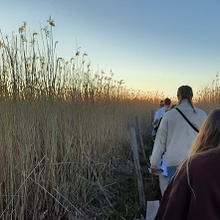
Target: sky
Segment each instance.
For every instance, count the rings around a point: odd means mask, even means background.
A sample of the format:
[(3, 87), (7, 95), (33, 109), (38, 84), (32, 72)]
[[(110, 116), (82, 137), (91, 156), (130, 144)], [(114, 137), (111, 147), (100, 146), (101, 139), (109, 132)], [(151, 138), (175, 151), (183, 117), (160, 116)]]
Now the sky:
[(88, 53), (93, 72), (99, 71), (103, 70), (108, 77), (111, 69), (114, 74), (114, 79), (119, 81), (124, 80), (126, 87), (136, 90), (164, 93), (168, 97), (176, 96), (177, 88), (182, 85), (190, 85), (193, 89), (194, 93), (205, 86), (209, 86), (216, 77), (216, 73), (220, 71), (220, 0), (178, 0), (74, 0), (9, 0), (1, 2), (0, 25), (1, 32), (5, 35), (10, 35), (13, 31), (18, 35), (18, 29), (23, 25), (23, 21), (27, 22), (27, 28), (31, 31), (39, 31), (41, 27), (48, 25), (47, 21), (50, 15), (55, 22), (56, 27), (53, 28), (53, 34), (55, 41), (58, 41), (57, 50), (59, 57), (63, 57), (66, 61), (75, 56), (78, 46), (81, 53)]

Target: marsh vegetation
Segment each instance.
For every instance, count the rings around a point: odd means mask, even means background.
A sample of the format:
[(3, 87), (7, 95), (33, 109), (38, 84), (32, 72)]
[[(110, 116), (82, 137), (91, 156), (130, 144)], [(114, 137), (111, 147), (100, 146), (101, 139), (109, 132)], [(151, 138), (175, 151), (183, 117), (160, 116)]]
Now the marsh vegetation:
[[(47, 27), (41, 29), (39, 33), (27, 33), (25, 22), (19, 29), (19, 35), (5, 36), (1, 32), (0, 51), (0, 156), (0, 219), (67, 219), (67, 213), (71, 213), (80, 219), (86, 216), (98, 219), (133, 219), (140, 216), (138, 197), (130, 139), (130, 127), (136, 127), (135, 115), (139, 118), (146, 153), (148, 158), (152, 150), (151, 131), (152, 114), (156, 109), (160, 100), (164, 98), (164, 94), (148, 93), (127, 89), (123, 82), (114, 80), (112, 70), (107, 74), (103, 71), (92, 72), (90, 61), (86, 52), (81, 55), (80, 50), (75, 51), (73, 57), (67, 61), (57, 56), (56, 51), (57, 44), (53, 38), (53, 28), (55, 23), (50, 17)], [(208, 113), (214, 108), (219, 107), (219, 86), (217, 77), (215, 83), (196, 93), (196, 104)], [(157, 180), (148, 174), (149, 160), (141, 158), (141, 163), (143, 168), (146, 199), (152, 200), (158, 197)]]

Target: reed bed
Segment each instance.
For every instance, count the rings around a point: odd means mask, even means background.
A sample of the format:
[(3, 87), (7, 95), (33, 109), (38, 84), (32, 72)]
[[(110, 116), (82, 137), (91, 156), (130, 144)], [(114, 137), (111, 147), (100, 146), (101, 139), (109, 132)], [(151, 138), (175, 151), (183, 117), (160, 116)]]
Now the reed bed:
[[(123, 204), (128, 219), (134, 219), (134, 213), (129, 217), (126, 201), (132, 203), (137, 200), (138, 195), (133, 195), (132, 200), (128, 192), (137, 189), (132, 186), (127, 189), (123, 181), (130, 183), (134, 168), (131, 149), (130, 128), (136, 126), (135, 116), (138, 116), (146, 150), (148, 157), (152, 151), (151, 134), (151, 127), (152, 117), (160, 101), (164, 98), (164, 94), (136, 91), (127, 88), (122, 81), (114, 80), (112, 70), (107, 74), (102, 70), (94, 73), (91, 69), (91, 63), (87, 53), (81, 53), (80, 49), (74, 52), (74, 56), (67, 61), (57, 55), (56, 51), (57, 43), (53, 38), (53, 29), (55, 22), (49, 17), (48, 26), (41, 28), (40, 32), (26, 33), (26, 22), (20, 27), (18, 35), (4, 36), (1, 32), (0, 51), (0, 156), (0, 219), (70, 219), (67, 214), (72, 214), (72, 219), (116, 219), (116, 217), (109, 218), (112, 213), (116, 213), (119, 208), (118, 204)], [(208, 113), (212, 109), (219, 106), (219, 84), (213, 84), (196, 93), (195, 105), (199, 106)], [(150, 161), (143, 161), (148, 166)], [(144, 179), (146, 184), (150, 181), (154, 181)]]
[(35, 32), (29, 35), (26, 31), (26, 21), (19, 29), (19, 35), (5, 36), (1, 33), (0, 50), (0, 143), (0, 219), (65, 219), (66, 213), (71, 213), (82, 217), (89, 215), (98, 219), (105, 219), (115, 209), (117, 194), (116, 190), (117, 180), (123, 177), (122, 173), (130, 172), (133, 168), (127, 159), (131, 153), (130, 138), (129, 132), (131, 126), (135, 127), (135, 116), (139, 117), (143, 135), (150, 138), (151, 122), (151, 110), (156, 108), (163, 95), (134, 91), (126, 88), (122, 81), (113, 80), (113, 71), (106, 75), (103, 71), (94, 73), (90, 70), (91, 65), (87, 52), (81, 55), (78, 49), (73, 56), (68, 62), (57, 56), (56, 51), (57, 42), (53, 40), (53, 29), (55, 22), (49, 17), (48, 26), (41, 29), (40, 34)]
[(195, 97), (195, 102), (197, 106), (203, 109), (206, 113), (210, 113), (213, 109), (218, 108), (220, 108), (220, 90), (219, 79), (219, 75), (217, 72), (215, 78), (212, 82), (211, 85), (208, 85), (201, 87), (201, 90), (197, 91)]

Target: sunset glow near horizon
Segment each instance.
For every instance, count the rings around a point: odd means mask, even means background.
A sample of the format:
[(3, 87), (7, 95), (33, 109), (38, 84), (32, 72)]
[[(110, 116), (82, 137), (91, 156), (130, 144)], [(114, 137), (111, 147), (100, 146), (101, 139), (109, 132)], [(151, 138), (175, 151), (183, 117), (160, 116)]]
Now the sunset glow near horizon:
[(50, 15), (57, 25), (53, 29), (54, 40), (59, 42), (57, 46), (57, 53), (59, 57), (63, 57), (67, 61), (73, 57), (80, 46), (80, 53), (88, 53), (94, 75), (97, 70), (103, 70), (108, 77), (111, 69), (114, 74), (114, 79), (119, 81), (124, 80), (126, 87), (138, 90), (164, 93), (165, 96), (176, 97), (176, 91), (179, 86), (186, 84), (191, 86), (195, 92), (203, 87), (211, 84), (220, 68), (220, 1), (197, 0), (191, 1), (190, 0), (180, 1), (171, 0), (165, 1), (139, 0), (135, 1), (127, 0), (114, 0), (110, 1), (98, 0), (64, 0), (60, 1), (54, 0), (40, 1), (26, 0), (9, 0), (1, 3), (2, 11), (0, 15), (0, 28), (3, 35), (10, 35), (13, 31), (18, 35), (18, 30), (25, 20), (27, 23), (27, 29), (32, 32), (35, 31), (39, 32), (40, 28), (48, 25), (47, 20)]

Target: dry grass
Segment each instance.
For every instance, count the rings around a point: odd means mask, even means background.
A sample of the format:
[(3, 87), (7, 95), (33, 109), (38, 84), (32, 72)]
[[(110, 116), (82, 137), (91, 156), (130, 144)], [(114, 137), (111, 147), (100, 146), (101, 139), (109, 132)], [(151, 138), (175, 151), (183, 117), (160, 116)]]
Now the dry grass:
[(56, 99), (44, 96), (38, 99), (32, 98), (14, 100), (10, 98), (2, 98), (0, 108), (0, 117), (1, 123), (0, 130), (1, 146), (0, 144), (1, 158), (0, 162), (1, 202), (1, 213), (3, 219), (8, 219), (10, 215), (14, 218), (29, 219), (40, 219), (44, 212), (53, 214), (54, 219), (58, 218), (59, 214), (68, 210), (73, 212), (82, 213), (90, 212), (98, 203), (100, 208), (100, 213), (94, 213), (94, 215), (99, 215), (114, 209), (114, 205), (112, 201), (112, 192), (108, 191), (109, 186), (116, 184), (114, 171), (120, 166), (121, 170), (126, 169), (127, 165), (123, 164), (131, 151), (129, 132), (129, 128), (135, 125), (135, 116), (139, 115), (142, 122), (142, 129), (148, 129), (145, 122), (149, 120), (150, 113), (148, 103), (136, 100), (115, 100), (101, 101), (75, 99), (71, 100)]
[(0, 193), (0, 209), (1, 219), (65, 219), (65, 213), (72, 213), (84, 216), (88, 213), (93, 216), (102, 219), (115, 209), (114, 190), (110, 191), (117, 183), (115, 174), (119, 167), (123, 170), (131, 169), (126, 160), (131, 150), (129, 132), (131, 126), (135, 126), (135, 116), (139, 116), (144, 135), (149, 133), (151, 118), (151, 109), (155, 109), (162, 95), (143, 94), (139, 91), (133, 91), (126, 88), (121, 81), (112, 80), (113, 74), (111, 70), (108, 77), (103, 71), (93, 74), (90, 69), (91, 64), (86, 53), (81, 56), (78, 50), (70, 61), (65, 61), (61, 58), (57, 58), (56, 51), (57, 42), (54, 43), (52, 32), (55, 22), (50, 18), (48, 22), (50, 26), (42, 29), (40, 34), (35, 32), (28, 37), (26, 30), (26, 22), (19, 30), (19, 35), (5, 36), (1, 33), (0, 62), (0, 138), (1, 142), (0, 149)]
[(196, 93), (195, 98), (196, 105), (201, 108), (208, 113), (210, 113), (213, 109), (218, 108), (220, 108), (220, 90), (219, 79), (219, 75), (220, 74), (216, 73), (216, 77), (213, 81), (211, 85), (208, 85), (204, 87)]

